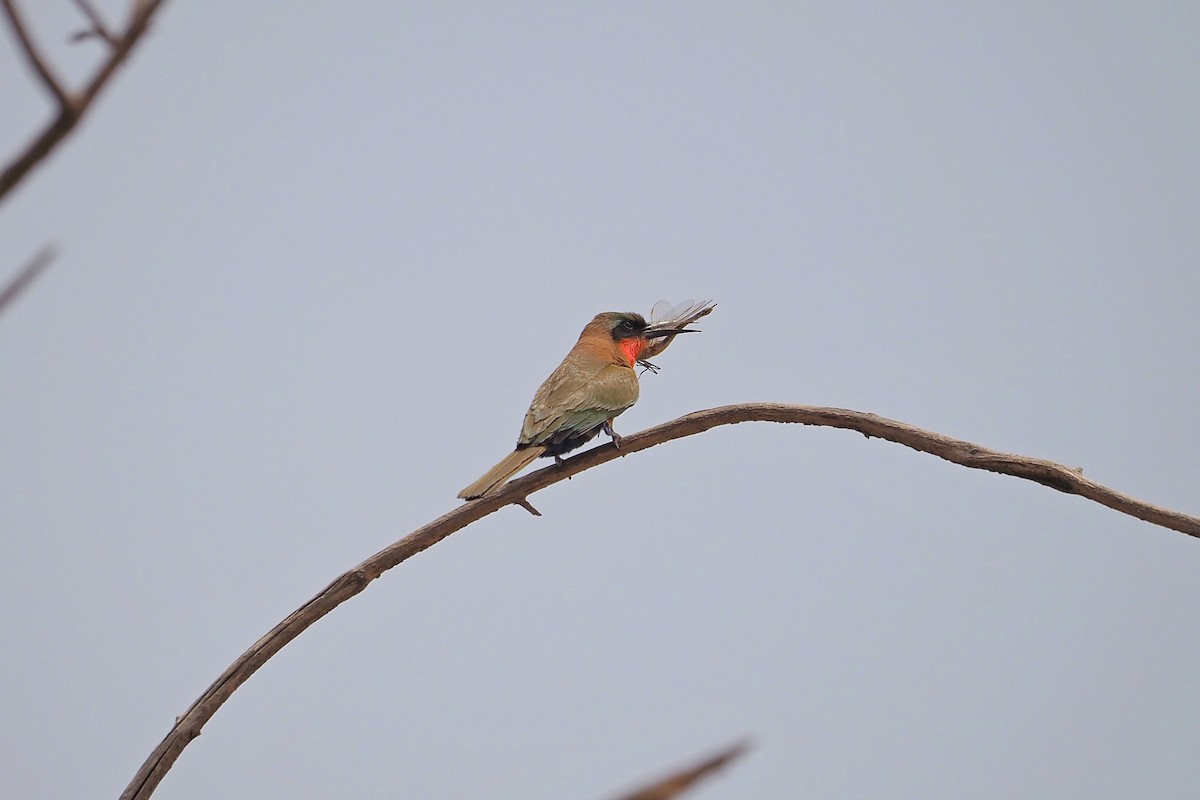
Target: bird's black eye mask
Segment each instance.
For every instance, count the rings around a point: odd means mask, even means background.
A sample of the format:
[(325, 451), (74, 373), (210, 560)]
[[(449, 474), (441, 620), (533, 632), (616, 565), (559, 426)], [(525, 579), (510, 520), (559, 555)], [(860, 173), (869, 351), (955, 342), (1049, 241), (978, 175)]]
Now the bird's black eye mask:
[(642, 334), (647, 326), (645, 320), (638, 317), (631, 316), (622, 319), (615, 324), (611, 332), (612, 338), (617, 341), (638, 336)]

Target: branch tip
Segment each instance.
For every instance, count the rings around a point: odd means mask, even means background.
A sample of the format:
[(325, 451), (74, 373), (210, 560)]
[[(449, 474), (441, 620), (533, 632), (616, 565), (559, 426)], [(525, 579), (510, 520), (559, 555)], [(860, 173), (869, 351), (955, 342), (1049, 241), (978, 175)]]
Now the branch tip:
[(527, 498), (521, 498), (513, 501), (513, 504), (517, 505), (528, 511), (531, 515), (539, 517), (542, 516), (541, 512), (536, 509), (528, 500)]
[(0, 312), (23, 292), (45, 269), (57, 255), (55, 248), (51, 245), (46, 245), (36, 254), (0, 292)]
[(723, 768), (730, 762), (744, 754), (749, 748), (750, 744), (749, 740), (743, 740), (695, 764), (664, 777), (629, 794), (624, 795), (618, 800), (671, 800), (687, 791), (697, 783)]
[(103, 19), (89, 0), (72, 0), (76, 6), (85, 17), (90, 21), (91, 27), (74, 35), (70, 41), (81, 41), (87, 38), (96, 37), (102, 39), (111, 47), (116, 47), (117, 39), (109, 30)]

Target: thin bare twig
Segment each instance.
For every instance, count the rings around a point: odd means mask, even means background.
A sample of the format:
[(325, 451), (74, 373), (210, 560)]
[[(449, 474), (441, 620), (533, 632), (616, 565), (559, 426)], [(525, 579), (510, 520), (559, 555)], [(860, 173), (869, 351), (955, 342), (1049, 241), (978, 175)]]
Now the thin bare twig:
[(745, 753), (749, 747), (749, 742), (742, 741), (695, 765), (678, 771), (664, 778), (660, 779), (629, 794), (623, 795), (618, 800), (671, 800), (691, 788), (702, 779), (718, 771), (730, 762)]
[(289, 642), (339, 605), (359, 593), (380, 575), (466, 526), (509, 505), (522, 505), (529, 495), (583, 471), (660, 444), (720, 426), (755, 421), (811, 425), (848, 429), (929, 453), (959, 465), (1014, 476), (1077, 495), (1154, 524), (1200, 538), (1200, 519), (1135, 499), (1083, 477), (1081, 471), (1048, 461), (1005, 453), (872, 414), (844, 409), (770, 403), (749, 403), (699, 411), (642, 432), (623, 437), (619, 451), (612, 443), (602, 445), (503, 485), (498, 492), (464, 504), (402, 538), (345, 573), (267, 633), (244, 653), (176, 720), (176, 724), (139, 769), (121, 800), (146, 800), (191, 740), (240, 685)]
[(91, 24), (90, 28), (72, 37), (76, 41), (94, 35), (104, 40), (111, 46), (115, 46), (117, 41), (113, 34), (109, 30), (104, 20), (88, 0), (72, 0), (83, 15), (87, 17)]
[(10, 25), (31, 68), (48, 91), (55, 99), (61, 109), (70, 106), (70, 100), (61, 83), (41, 55), (32, 40), (12, 0), (0, 0), (9, 20)]
[[(166, 0), (135, 0), (132, 11), (123, 33), (111, 43), (109, 56), (100, 66), (82, 91), (73, 94), (65, 91), (55, 80), (60, 107), (58, 115), (0, 172), (0, 202), (76, 127), (97, 96), (146, 31), (152, 17)], [(18, 16), (12, 6), (12, 0), (0, 0), (8, 14), (11, 23), (34, 69), (45, 84), (49, 74), (31, 45)]]
[(36, 254), (0, 292), (0, 313), (37, 278), (56, 256), (53, 246), (47, 245)]

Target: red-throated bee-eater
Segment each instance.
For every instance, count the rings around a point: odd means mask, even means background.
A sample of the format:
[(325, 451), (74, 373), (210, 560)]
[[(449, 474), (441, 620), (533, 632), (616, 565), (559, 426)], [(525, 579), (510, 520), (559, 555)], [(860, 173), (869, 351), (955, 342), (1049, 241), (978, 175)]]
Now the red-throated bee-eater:
[(657, 368), (647, 360), (665, 350), (679, 333), (697, 332), (685, 326), (712, 312), (716, 304), (687, 302), (670, 310), (661, 303), (656, 305), (649, 322), (641, 314), (630, 312), (607, 312), (599, 314), (584, 328), (577, 342), (562, 362), (538, 389), (526, 415), (515, 451), (458, 494), (459, 499), (471, 500), (488, 494), (538, 457), (554, 457), (557, 462), (562, 455), (581, 446), (603, 430), (619, 448), (621, 438), (612, 428), (613, 419), (635, 404), (639, 396), (639, 383), (635, 367), (639, 364), (655, 372)]

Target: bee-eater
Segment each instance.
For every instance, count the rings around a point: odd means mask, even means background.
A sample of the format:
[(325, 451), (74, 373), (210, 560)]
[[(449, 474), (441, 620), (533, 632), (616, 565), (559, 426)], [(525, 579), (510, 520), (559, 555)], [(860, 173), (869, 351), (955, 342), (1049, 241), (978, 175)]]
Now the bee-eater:
[(603, 430), (619, 448), (621, 438), (612, 428), (613, 419), (635, 404), (639, 396), (639, 382), (634, 366), (640, 363), (648, 369), (657, 370), (647, 360), (666, 349), (677, 334), (694, 332), (685, 326), (711, 312), (714, 304), (688, 302), (672, 310), (663, 319), (656, 319), (660, 305), (655, 307), (651, 323), (635, 312), (607, 312), (599, 314), (584, 328), (577, 342), (561, 363), (538, 389), (525, 417), (515, 450), (481, 477), (458, 494), (459, 499), (470, 500), (486, 495), (538, 457), (553, 457), (559, 462), (562, 455), (581, 446)]

